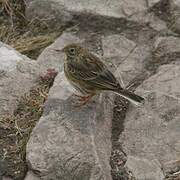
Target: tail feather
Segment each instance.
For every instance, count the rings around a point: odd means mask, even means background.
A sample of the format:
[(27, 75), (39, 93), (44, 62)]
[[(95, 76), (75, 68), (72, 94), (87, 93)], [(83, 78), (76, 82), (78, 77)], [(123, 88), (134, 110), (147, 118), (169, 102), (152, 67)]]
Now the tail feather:
[(117, 91), (118, 94), (128, 100), (134, 104), (138, 106), (143, 104), (145, 99), (139, 96), (134, 93), (127, 90), (123, 90), (125, 89)]

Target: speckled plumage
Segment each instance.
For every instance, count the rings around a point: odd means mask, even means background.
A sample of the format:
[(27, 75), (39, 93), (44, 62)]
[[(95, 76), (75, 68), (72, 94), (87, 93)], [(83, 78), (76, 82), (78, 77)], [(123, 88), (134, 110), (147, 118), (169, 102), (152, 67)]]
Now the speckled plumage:
[(112, 91), (117, 93), (132, 102), (133, 102), (138, 105), (142, 103), (144, 99), (141, 97), (127, 90), (122, 88), (119, 83), (115, 77), (109, 70), (105, 64), (96, 56), (90, 52), (86, 49), (76, 44), (71, 44), (66, 46), (63, 50), (64, 51), (67, 57), (64, 63), (64, 71), (67, 78), (72, 85), (79, 91), (84, 94), (90, 95), (91, 94), (95, 95), (97, 92), (105, 90), (108, 91)]

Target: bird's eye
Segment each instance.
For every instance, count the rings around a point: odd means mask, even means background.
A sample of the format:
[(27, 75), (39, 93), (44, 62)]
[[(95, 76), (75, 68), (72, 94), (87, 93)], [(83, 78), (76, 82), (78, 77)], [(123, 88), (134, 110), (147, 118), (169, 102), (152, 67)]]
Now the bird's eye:
[(75, 53), (75, 49), (73, 48), (71, 48), (70, 51), (73, 55)]

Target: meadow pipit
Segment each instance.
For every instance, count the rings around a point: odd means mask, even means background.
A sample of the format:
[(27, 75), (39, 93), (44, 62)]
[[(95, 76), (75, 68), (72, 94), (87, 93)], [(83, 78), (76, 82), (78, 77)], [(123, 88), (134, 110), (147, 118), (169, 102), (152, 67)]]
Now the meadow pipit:
[(90, 99), (93, 96), (99, 92), (104, 91), (112, 91), (118, 94), (136, 105), (140, 105), (144, 102), (144, 98), (141, 97), (127, 90), (122, 88), (118, 81), (103, 62), (96, 56), (87, 50), (88, 49), (83, 48), (77, 44), (70, 44), (63, 48), (62, 50), (66, 55), (67, 57), (64, 63), (64, 71), (66, 76), (69, 81), (75, 88), (77, 90), (83, 94), (82, 96), (78, 95), (77, 96), (81, 99), (82, 103), (82, 105), (86, 104)]

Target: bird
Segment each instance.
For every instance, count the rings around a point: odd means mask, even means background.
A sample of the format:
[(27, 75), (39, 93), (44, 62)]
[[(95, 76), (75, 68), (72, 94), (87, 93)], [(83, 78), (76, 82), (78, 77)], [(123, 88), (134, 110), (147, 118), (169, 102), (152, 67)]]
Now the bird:
[(144, 103), (144, 98), (124, 88), (122, 88), (119, 82), (101, 59), (87, 49), (82, 47), (81, 45), (74, 43), (67, 45), (62, 49), (60, 51), (64, 52), (66, 56), (65, 60), (64, 61), (64, 72), (67, 79), (70, 83), (76, 90), (82, 94), (83, 95), (79, 95), (75, 94), (75, 96), (79, 97), (80, 102), (81, 100), (81, 105), (85, 105), (93, 96), (100, 92), (105, 91), (111, 91), (117, 94), (138, 106)]

